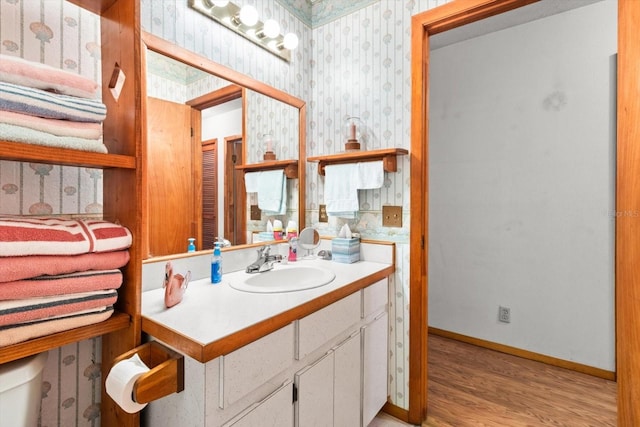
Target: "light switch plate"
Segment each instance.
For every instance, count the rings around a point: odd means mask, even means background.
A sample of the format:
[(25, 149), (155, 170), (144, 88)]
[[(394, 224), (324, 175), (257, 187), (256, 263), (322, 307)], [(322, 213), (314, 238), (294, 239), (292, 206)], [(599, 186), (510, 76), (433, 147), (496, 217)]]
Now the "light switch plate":
[(321, 222), (327, 223), (328, 221), (328, 217), (325, 204), (320, 204), (319, 207), (319, 222), (323, 223)]
[(250, 208), (250, 220), (260, 220), (261, 218), (261, 211), (258, 206), (259, 205), (251, 205)]
[(386, 227), (402, 227), (402, 206), (382, 206), (382, 213), (383, 217), (382, 221), (382, 225)]

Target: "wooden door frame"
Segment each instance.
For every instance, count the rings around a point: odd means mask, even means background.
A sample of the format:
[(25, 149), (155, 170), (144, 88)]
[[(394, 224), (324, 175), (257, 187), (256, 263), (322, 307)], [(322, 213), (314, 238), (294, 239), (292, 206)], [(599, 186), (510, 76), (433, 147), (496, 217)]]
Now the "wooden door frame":
[[(615, 291), (616, 343), (616, 363), (618, 400), (618, 425), (623, 427), (640, 426), (640, 405), (634, 404), (640, 401), (640, 333), (640, 262), (640, 161), (640, 72), (640, 0), (618, 0), (617, 142)], [(409, 399), (408, 422), (420, 424), (427, 416), (427, 334), (428, 290), (427, 271), (428, 225), (428, 92), (429, 36), (527, 5), (538, 0), (458, 0), (416, 15), (412, 19), (411, 53), (412, 93), (411, 163), (410, 278), (410, 314)]]
[[(246, 244), (247, 236), (247, 208), (247, 197), (246, 192), (241, 191), (237, 205), (245, 208), (236, 213), (240, 223), (240, 229), (244, 230), (244, 233), (241, 237), (234, 233), (235, 241), (231, 243), (235, 245), (242, 244)], [(244, 129), (242, 135), (235, 135), (224, 137), (224, 148), (225, 170), (227, 169), (229, 157), (230, 145), (239, 141), (242, 146), (241, 157), (237, 163), (242, 164), (244, 163), (243, 158), (246, 154), (246, 150), (244, 146)], [(232, 179), (225, 180), (223, 204), (229, 192), (229, 184), (234, 183), (244, 189), (244, 174), (239, 175), (239, 171), (235, 169), (231, 172)], [(227, 218), (225, 218), (225, 229), (223, 235), (226, 235), (227, 225)], [(243, 112), (246, 110), (243, 106)], [(230, 176), (228, 172), (226, 176)]]

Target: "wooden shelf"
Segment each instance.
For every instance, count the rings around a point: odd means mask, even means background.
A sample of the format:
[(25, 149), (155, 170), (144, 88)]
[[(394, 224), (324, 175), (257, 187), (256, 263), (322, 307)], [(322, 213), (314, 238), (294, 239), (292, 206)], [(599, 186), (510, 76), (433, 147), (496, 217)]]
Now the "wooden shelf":
[(64, 331), (0, 348), (0, 364), (15, 360), (32, 355), (75, 342), (103, 335), (108, 333), (127, 328), (130, 323), (130, 316), (124, 313), (115, 312), (112, 316), (103, 322), (98, 323)]
[(100, 15), (115, 3), (115, 0), (67, 0), (67, 1), (83, 8), (98, 15)]
[(104, 168), (116, 168), (135, 169), (136, 166), (135, 157), (115, 154), (107, 154), (75, 150), (27, 144), (23, 143), (0, 140), (0, 159), (7, 160), (53, 164), (69, 166), (74, 166), (103, 169)]
[(253, 164), (239, 165), (235, 166), (235, 169), (242, 170), (246, 173), (247, 172), (255, 172), (268, 170), (283, 169), (286, 177), (289, 178), (298, 178), (298, 159), (291, 159), (289, 160), (285, 160), (267, 161), (260, 163)]
[(400, 148), (389, 148), (366, 151), (355, 151), (339, 153), (328, 155), (316, 156), (308, 157), (306, 161), (319, 163), (318, 172), (321, 175), (325, 175), (325, 166), (327, 165), (351, 163), (377, 161), (383, 160), (383, 169), (388, 172), (397, 172), (397, 155), (408, 155), (408, 150)]

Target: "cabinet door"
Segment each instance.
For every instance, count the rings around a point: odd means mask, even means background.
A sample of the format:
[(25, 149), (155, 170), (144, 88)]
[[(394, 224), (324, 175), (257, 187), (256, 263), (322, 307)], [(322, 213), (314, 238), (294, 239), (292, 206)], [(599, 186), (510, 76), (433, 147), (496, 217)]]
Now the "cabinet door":
[(235, 419), (224, 425), (224, 427), (254, 427), (258, 426), (271, 427), (289, 427), (293, 426), (293, 415), (292, 392), (293, 383), (289, 380), (287, 383), (263, 400), (255, 405)]
[(369, 324), (363, 327), (361, 331), (362, 337), (363, 361), (363, 387), (362, 391), (363, 419), (363, 426), (367, 426), (387, 401), (388, 391), (388, 314), (385, 312)]
[(360, 331), (349, 338), (334, 349), (334, 369), (335, 373), (334, 378), (334, 427), (351, 427), (360, 425), (361, 421), (361, 371), (360, 367), (361, 359), (361, 344)]
[(297, 400), (295, 404), (295, 426), (300, 427), (324, 427), (333, 425), (334, 403), (334, 352), (330, 351), (315, 363), (303, 369), (295, 375), (295, 381), (297, 389)]

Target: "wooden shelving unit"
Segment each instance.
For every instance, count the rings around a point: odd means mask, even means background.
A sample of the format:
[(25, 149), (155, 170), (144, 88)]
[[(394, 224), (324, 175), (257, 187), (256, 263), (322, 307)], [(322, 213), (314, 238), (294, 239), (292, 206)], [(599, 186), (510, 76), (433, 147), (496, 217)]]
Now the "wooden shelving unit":
[(408, 150), (400, 148), (389, 148), (366, 151), (356, 151), (317, 156), (308, 157), (306, 161), (319, 163), (318, 172), (321, 175), (325, 175), (325, 166), (327, 165), (351, 163), (377, 161), (382, 160), (384, 170), (388, 172), (397, 172), (397, 156), (408, 154)]
[[(147, 213), (144, 197), (146, 184), (144, 151), (146, 142), (145, 137), (144, 102), (140, 96), (144, 84), (140, 32), (140, 0), (66, 0), (100, 16), (101, 31), (102, 101), (107, 106), (107, 117), (103, 123), (104, 140), (111, 154), (96, 153), (26, 144), (0, 140), (0, 159), (5, 160), (103, 169), (103, 216), (105, 220), (120, 223), (131, 231), (134, 242), (129, 249), (130, 261), (123, 269), (123, 284), (118, 290), (118, 298), (113, 316), (103, 322), (61, 332), (0, 348), (0, 364), (72, 343), (98, 336), (102, 336), (102, 376), (101, 425), (108, 426), (136, 427), (140, 424), (140, 414), (128, 414), (115, 404), (104, 390), (104, 381), (116, 358), (139, 345), (142, 338), (140, 309), (141, 287), (142, 251), (145, 240)], [(109, 82), (116, 65), (126, 76), (127, 80), (117, 100), (109, 92)]]
[(289, 178), (298, 178), (298, 159), (292, 159), (290, 160), (285, 160), (267, 161), (260, 163), (241, 165), (235, 166), (235, 169), (242, 170), (246, 173), (247, 172), (254, 172), (270, 170), (283, 169), (286, 177)]
[(0, 158), (6, 160), (53, 164), (69, 166), (76, 166), (101, 169), (108, 168), (114, 168), (135, 169), (135, 157), (115, 154), (107, 154), (90, 152), (68, 149), (26, 144), (0, 140)]
[(102, 322), (49, 335), (0, 348), (0, 364), (26, 357), (65, 345), (127, 328), (130, 323), (130, 316), (124, 313), (115, 312), (110, 318)]

